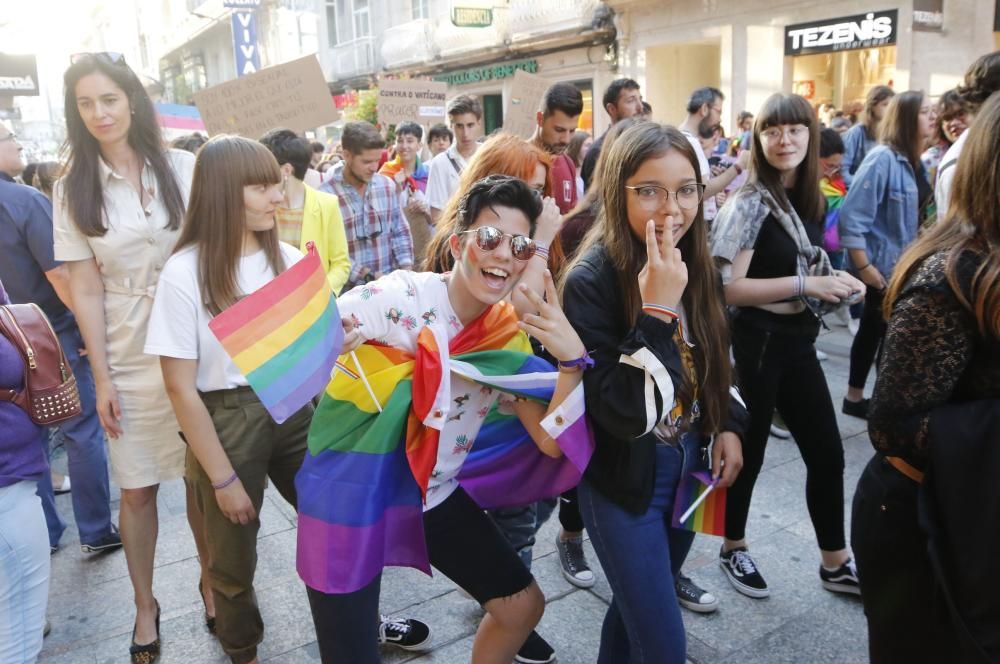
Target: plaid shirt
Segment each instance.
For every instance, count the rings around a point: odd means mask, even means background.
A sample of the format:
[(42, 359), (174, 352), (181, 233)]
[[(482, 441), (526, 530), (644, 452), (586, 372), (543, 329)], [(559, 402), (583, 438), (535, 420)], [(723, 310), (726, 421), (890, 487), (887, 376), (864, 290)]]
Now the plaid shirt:
[(414, 260), (410, 230), (401, 210), (394, 182), (385, 176), (376, 173), (362, 194), (354, 187), (344, 181), (344, 163), (340, 162), (333, 167), (331, 176), (318, 190), (337, 195), (344, 222), (352, 268), (344, 292), (364, 281), (362, 270), (366, 268), (370, 274), (378, 273), (385, 275), (396, 269), (412, 269)]

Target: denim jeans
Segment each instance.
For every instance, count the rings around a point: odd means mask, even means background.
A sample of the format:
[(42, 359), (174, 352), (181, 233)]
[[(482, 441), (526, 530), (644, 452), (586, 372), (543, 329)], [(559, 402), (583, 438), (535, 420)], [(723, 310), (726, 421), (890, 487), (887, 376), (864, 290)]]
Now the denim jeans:
[(605, 497), (584, 478), (578, 489), (580, 508), (587, 531), (613, 592), (613, 597), (603, 624), (598, 664), (684, 663), (685, 659), (686, 637), (673, 582), (694, 540), (694, 532), (672, 528), (671, 522), (676, 490), (683, 472), (691, 471), (701, 460), (697, 440), (687, 435), (680, 446), (656, 445), (655, 481), (651, 503), (644, 514), (636, 515)]
[(26, 664), (35, 662), (42, 647), (50, 574), (50, 555), (47, 547), (44, 518), (36, 491), (36, 482), (22, 481), (0, 489), (0, 662), (7, 664)]
[[(95, 544), (112, 532), (107, 451), (105, 437), (96, 409), (96, 397), (94, 381), (88, 358), (78, 355), (84, 343), (76, 326), (59, 334), (59, 340), (76, 379), (82, 407), (82, 414), (58, 425), (64, 439), (68, 460), (68, 470), (72, 483), (71, 495), (73, 510), (81, 544)], [(47, 474), (38, 484), (38, 492), (46, 518), (50, 546), (57, 546), (65, 527), (55, 508), (51, 476)]]
[(527, 569), (531, 570), (533, 554), (533, 546), (536, 540), (535, 536), (541, 527), (551, 515), (557, 503), (557, 498), (544, 500), (521, 507), (495, 509), (487, 512), (518, 554)]

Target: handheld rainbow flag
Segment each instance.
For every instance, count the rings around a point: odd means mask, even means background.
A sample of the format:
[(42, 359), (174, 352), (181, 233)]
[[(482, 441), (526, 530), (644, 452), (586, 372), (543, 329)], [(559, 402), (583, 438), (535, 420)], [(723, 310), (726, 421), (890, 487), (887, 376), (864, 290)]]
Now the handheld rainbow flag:
[(243, 298), (214, 318), (208, 326), (277, 423), (281, 423), (322, 392), (328, 382), (343, 343), (344, 334), (333, 293), (330, 288), (315, 246), (310, 242), (307, 246), (307, 255), (263, 287)]
[[(690, 473), (680, 481), (676, 494), (672, 522), (674, 527), (712, 535), (724, 536), (725, 528), (726, 489), (717, 487), (717, 480), (712, 479), (710, 472), (701, 470)], [(694, 507), (687, 519), (682, 519), (687, 513), (691, 512)]]

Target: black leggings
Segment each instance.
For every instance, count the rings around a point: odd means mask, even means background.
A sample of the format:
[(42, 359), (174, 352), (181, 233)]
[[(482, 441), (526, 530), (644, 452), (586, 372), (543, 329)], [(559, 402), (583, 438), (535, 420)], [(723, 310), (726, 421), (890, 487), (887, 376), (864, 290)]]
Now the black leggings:
[(850, 358), (849, 387), (863, 389), (867, 380), (869, 371), (880, 352), (881, 344), (887, 329), (887, 324), (882, 312), (882, 307), (885, 291), (868, 288), (864, 303), (864, 307), (857, 332), (852, 344)]
[(558, 517), (563, 530), (567, 532), (580, 532), (584, 530), (584, 525), (580, 511), (577, 495), (577, 487), (568, 490), (561, 495), (559, 501), (559, 513)]
[(743, 540), (754, 486), (762, 466), (774, 409), (778, 410), (795, 440), (807, 469), (806, 502), (821, 550), (834, 551), (845, 548), (843, 475), (844, 471), (843, 449), (831, 398), (824, 374), (816, 357), (813, 341), (810, 337), (767, 332), (750, 323), (733, 321), (733, 347), (739, 383), (750, 413), (750, 424), (743, 441), (743, 468), (727, 494), (725, 535), (730, 540)]

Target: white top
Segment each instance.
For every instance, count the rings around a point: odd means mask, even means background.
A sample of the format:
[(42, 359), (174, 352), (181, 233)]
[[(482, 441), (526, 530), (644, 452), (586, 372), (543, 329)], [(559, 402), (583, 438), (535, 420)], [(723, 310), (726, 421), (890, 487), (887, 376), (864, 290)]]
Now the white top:
[(430, 207), (442, 210), (458, 186), (460, 174), (467, 167), (467, 162), (458, 151), (454, 142), (445, 152), (441, 153), (428, 163), (428, 179), (426, 194)]
[(969, 132), (967, 129), (947, 151), (939, 163), (935, 187), (935, 200), (938, 219), (943, 218), (947, 210), (950, 199), (952, 181), (954, 177), (958, 160)]
[[(338, 307), (342, 317), (351, 318), (365, 340), (374, 340), (412, 353), (416, 352), (418, 335), (425, 326), (430, 326), (438, 340), (438, 347), (446, 351), (447, 345), (463, 328), (449, 301), (446, 275), (398, 270), (376, 281), (355, 288), (338, 298)], [(445, 398), (424, 423), (440, 430), (437, 460), (429, 481), (424, 510), (430, 510), (443, 502), (458, 486), (456, 478), (490, 408), (497, 399), (501, 398), (503, 411), (510, 413), (514, 398), (449, 372), (450, 380), (445, 387)], [(447, 356), (442, 360), (447, 369)]]
[[(712, 177), (710, 164), (698, 137), (695, 136), (685, 129), (680, 130), (688, 140), (694, 150), (698, 160), (702, 183), (706, 185), (711, 181)], [(714, 197), (705, 197), (703, 201), (703, 215), (706, 220), (714, 219), (717, 212), (717, 208)]]
[[(188, 247), (170, 257), (162, 271), (153, 305), (144, 351), (151, 355), (197, 360), (197, 390), (205, 392), (235, 388), (249, 384), (243, 374), (238, 370), (208, 327), (212, 317), (202, 302), (198, 278), (198, 251), (196, 247)], [(237, 276), (237, 286), (242, 293), (249, 294), (264, 286), (274, 278), (264, 250), (241, 258)], [(302, 258), (303, 254), (292, 246), (281, 242), (281, 249), (288, 268)]]

